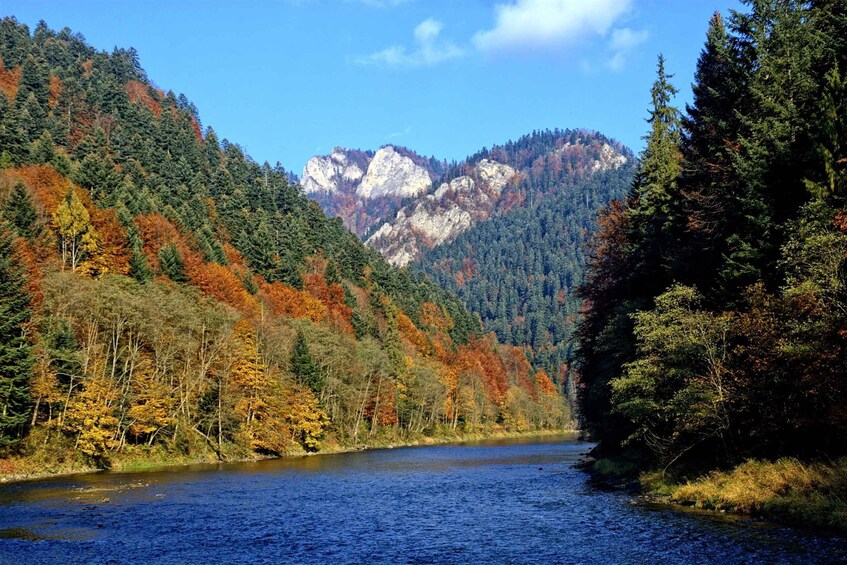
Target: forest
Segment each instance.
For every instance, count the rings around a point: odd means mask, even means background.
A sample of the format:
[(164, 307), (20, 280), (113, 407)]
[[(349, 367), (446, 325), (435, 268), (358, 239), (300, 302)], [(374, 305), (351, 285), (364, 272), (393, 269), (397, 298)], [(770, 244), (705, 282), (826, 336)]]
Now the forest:
[(522, 349), (498, 342), (454, 295), (422, 276), (392, 267), (306, 197), (282, 167), (256, 163), (240, 148), (201, 124), (198, 110), (185, 96), (162, 91), (145, 75), (134, 49), (94, 50), (78, 32), (50, 30), (43, 21), (32, 31), (9, 16), (0, 22), (0, 229), (0, 438), (4, 473), (26, 463), (106, 466), (125, 457), (208, 457), (231, 459), (478, 433), (562, 429), (571, 418), (558, 385), (545, 371), (533, 369)]
[[(576, 291), (584, 276), (587, 241), (595, 228), (597, 212), (611, 201), (624, 197), (633, 177), (636, 161), (630, 151), (597, 133), (580, 130), (554, 130), (536, 132), (504, 145), (479, 152), (468, 159), (469, 164), (489, 157), (521, 171), (518, 182), (506, 189), (498, 214), (476, 225), (452, 242), (428, 250), (415, 267), (428, 275), (442, 287), (454, 291), (471, 311), (479, 314), (485, 330), (495, 333), (500, 342), (523, 347), (533, 363), (566, 384), (572, 354), (573, 332), (582, 302)], [(615, 148), (628, 159), (622, 166), (594, 172), (591, 164), (597, 147), (606, 144)]]
[[(604, 209), (592, 245), (587, 278), (579, 293), (586, 301), (577, 332), (581, 420), (598, 440), (606, 468), (657, 470), (663, 479), (686, 481), (711, 470), (738, 470), (709, 479), (712, 489), (695, 502), (715, 507), (733, 480), (746, 481), (740, 490), (762, 488), (749, 478), (768, 469), (782, 482), (770, 491), (770, 500), (791, 495), (791, 480), (804, 482), (805, 493), (814, 491), (816, 509), (830, 514), (825, 525), (844, 527), (844, 458), (847, 451), (847, 111), (847, 4), (839, 0), (748, 0), (745, 11), (713, 16), (697, 66), (692, 103), (682, 110), (673, 105), (677, 90), (660, 55), (640, 167), (628, 196)], [(794, 521), (809, 523), (811, 514), (795, 512)]]

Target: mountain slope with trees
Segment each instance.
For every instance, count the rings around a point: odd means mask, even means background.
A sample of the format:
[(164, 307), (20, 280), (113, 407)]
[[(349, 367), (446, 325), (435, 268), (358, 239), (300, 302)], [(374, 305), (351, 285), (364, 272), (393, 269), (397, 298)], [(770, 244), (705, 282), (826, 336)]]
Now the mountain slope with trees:
[(571, 352), (571, 337), (582, 304), (575, 291), (582, 281), (587, 236), (593, 231), (597, 212), (612, 200), (623, 198), (631, 183), (636, 162), (629, 150), (618, 148), (626, 163), (607, 168), (586, 167), (585, 156), (580, 150), (569, 153), (562, 148), (608, 145), (610, 141), (600, 135), (576, 131), (535, 132), (505, 146), (497, 146), (475, 157), (491, 156), (521, 172), (519, 179), (508, 188), (503, 200), (512, 204), (490, 219), (479, 223), (453, 241), (431, 249), (414, 266), (430, 276), (443, 287), (455, 291), (471, 311), (479, 314), (486, 330), (494, 332), (501, 342), (523, 347), (534, 364), (555, 376), (557, 382), (565, 383)]
[[(211, 453), (224, 458), (320, 449), (321, 445), (354, 445), (465, 431), (522, 430), (563, 426), (568, 419), (563, 400), (545, 374), (533, 370), (522, 352), (486, 335), (458, 298), (422, 277), (392, 267), (301, 193), (281, 167), (255, 163), (237, 146), (202, 127), (197, 108), (184, 96), (158, 90), (146, 76), (133, 49), (98, 52), (70, 30), (51, 31), (42, 21), (32, 33), (12, 18), (0, 20), (0, 254), (3, 354), (0, 358), (0, 432), (6, 455), (102, 465), (123, 457), (197, 457)], [(14, 460), (3, 468), (14, 473)]]

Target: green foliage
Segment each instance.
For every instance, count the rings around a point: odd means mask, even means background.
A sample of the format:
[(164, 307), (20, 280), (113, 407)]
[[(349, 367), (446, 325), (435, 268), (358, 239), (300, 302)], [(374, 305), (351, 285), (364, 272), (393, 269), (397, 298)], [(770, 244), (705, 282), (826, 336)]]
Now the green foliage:
[(291, 371), (294, 375), (296, 379), (306, 385), (318, 395), (321, 394), (325, 385), (325, 379), (319, 367), (314, 363), (305, 338), (302, 332), (298, 332), (294, 345), (291, 358)]
[(170, 244), (163, 247), (160, 251), (158, 256), (161, 273), (165, 275), (173, 281), (177, 283), (188, 283), (188, 278), (185, 272), (185, 266), (180, 253), (175, 244)]
[(27, 431), (32, 404), (29, 392), (29, 379), (33, 363), (31, 348), (27, 338), (28, 325), (31, 319), (30, 298), (26, 290), (24, 275), (15, 255), (13, 237), (6, 224), (0, 224), (0, 448), (5, 448), (18, 442)]
[(651, 131), (636, 186), (627, 202), (607, 210), (594, 243), (595, 253), (582, 292), (588, 307), (578, 331), (582, 413), (608, 452), (642, 453), (649, 465), (695, 470), (755, 457), (842, 455), (845, 451), (847, 383), (847, 211), (843, 208), (844, 66), (847, 43), (833, 30), (845, 30), (847, 15), (840, 3), (750, 0), (748, 13), (734, 12), (727, 29), (719, 15), (712, 18), (698, 65), (693, 105), (688, 108), (679, 154), (674, 155), (674, 126), (657, 130), (658, 107), (666, 103), (668, 88), (661, 69), (653, 93)]
[(34, 207), (33, 202), (25, 186), (21, 183), (16, 183), (9, 196), (3, 206), (3, 216), (14, 228), (18, 235), (27, 239), (31, 240), (35, 238), (39, 230), (37, 225), (38, 215)]
[[(542, 171), (535, 167), (525, 169), (517, 186), (512, 189), (517, 193), (531, 195), (536, 205), (503, 212), (484, 222), (479, 223), (452, 242), (430, 249), (416, 266), (431, 277), (441, 286), (455, 291), (470, 310), (480, 315), (485, 331), (494, 332), (501, 343), (530, 346), (533, 364), (557, 376), (561, 365), (570, 361), (572, 331), (582, 303), (575, 290), (583, 281), (587, 236), (595, 227), (596, 211), (613, 199), (622, 198), (631, 183), (635, 161), (630, 154), (628, 163), (619, 168), (581, 176), (579, 157), (590, 158), (591, 150), (586, 150), (584, 154), (575, 153), (571, 167), (547, 165)], [(601, 136), (582, 132), (536, 132), (504, 148), (508, 164), (517, 167), (548, 155), (558, 147), (578, 140), (585, 144), (610, 142)]]

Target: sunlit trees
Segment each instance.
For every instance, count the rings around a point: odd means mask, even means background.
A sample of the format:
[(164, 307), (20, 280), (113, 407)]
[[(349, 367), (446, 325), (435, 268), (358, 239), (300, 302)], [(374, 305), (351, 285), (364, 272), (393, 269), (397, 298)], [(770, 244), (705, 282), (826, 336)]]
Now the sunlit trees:
[(89, 213), (77, 195), (75, 190), (71, 188), (53, 216), (53, 223), (57, 230), (63, 266), (69, 265), (72, 271), (76, 271), (82, 260), (91, 255), (97, 250), (97, 234), (91, 222)]

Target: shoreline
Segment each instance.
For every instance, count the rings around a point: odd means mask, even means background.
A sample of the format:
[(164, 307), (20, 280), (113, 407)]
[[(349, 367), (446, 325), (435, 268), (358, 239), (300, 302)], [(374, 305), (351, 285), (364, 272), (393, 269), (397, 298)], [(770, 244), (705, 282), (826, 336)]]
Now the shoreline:
[[(338, 445), (314, 452), (291, 453), (274, 456), (263, 456), (259, 454), (222, 460), (217, 459), (211, 452), (192, 456), (181, 456), (177, 462), (158, 461), (154, 458), (146, 460), (129, 456), (122, 458), (118, 457), (108, 469), (87, 465), (54, 471), (44, 471), (29, 473), (0, 473), (0, 486), (78, 475), (84, 475), (107, 472), (142, 473), (200, 465), (222, 465), (255, 462), (278, 459), (331, 455), (383, 449), (390, 449), (454, 444), (459, 445), (471, 442), (504, 440), (525, 438), (529, 439), (558, 436), (572, 436), (577, 439), (581, 431), (570, 429), (538, 430), (524, 432), (513, 432), (499, 431), (488, 433), (474, 432), (452, 436), (437, 437), (425, 436), (405, 442), (377, 442), (352, 446)], [(9, 460), (0, 459), (0, 464)]]
[(579, 466), (598, 488), (629, 491), (642, 505), (660, 505), (679, 512), (693, 511), (765, 522), (776, 525), (841, 535), (847, 534), (847, 498), (843, 489), (847, 482), (847, 458), (827, 462), (804, 462), (791, 458), (768, 461), (749, 459), (728, 470), (707, 470), (697, 477), (688, 479), (674, 479), (662, 476), (658, 471), (636, 472), (625, 464), (607, 459), (595, 459), (589, 455)]

